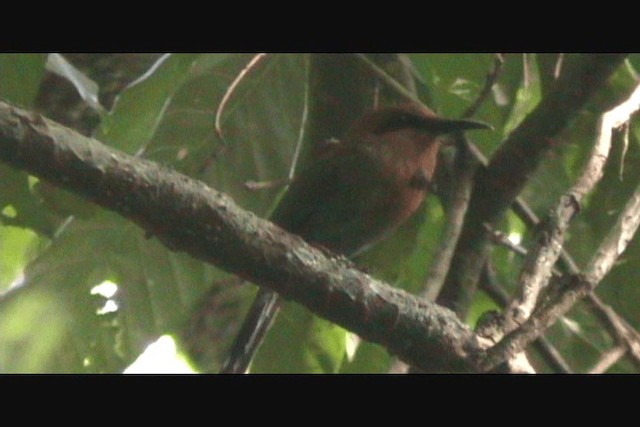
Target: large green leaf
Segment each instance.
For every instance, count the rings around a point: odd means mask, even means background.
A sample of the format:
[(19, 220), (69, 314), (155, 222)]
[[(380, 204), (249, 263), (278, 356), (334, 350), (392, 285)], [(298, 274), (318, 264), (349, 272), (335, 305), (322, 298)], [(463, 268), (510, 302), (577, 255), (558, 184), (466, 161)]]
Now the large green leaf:
[[(304, 71), (300, 66), (300, 56), (273, 56), (240, 84), (223, 115), (223, 124), (228, 145), (222, 145), (213, 132), (214, 112), (232, 80), (246, 64), (251, 55), (178, 55), (169, 57), (122, 93), (113, 111), (105, 120), (100, 136), (111, 145), (135, 153), (146, 146), (146, 156), (204, 180), (217, 188), (230, 194), (242, 204), (264, 214), (270, 210), (277, 189), (258, 193), (246, 191), (244, 181), (274, 179), (286, 177), (297, 136), (303, 92), (291, 90), (303, 86)], [(1, 302), (29, 306), (39, 299), (39, 288), (53, 294), (54, 308), (66, 316), (58, 323), (65, 333), (55, 332), (63, 338), (46, 348), (34, 346), (28, 347), (48, 353), (34, 356), (37, 360), (52, 360), (60, 351), (79, 356), (63, 359), (57, 364), (32, 365), (34, 370), (59, 372), (120, 371), (159, 335), (180, 330), (202, 303), (207, 293), (225, 278), (226, 274), (184, 255), (172, 253), (128, 222), (99, 210), (94, 215), (70, 220), (66, 227), (58, 231), (56, 239), (30, 263), (19, 298), (10, 296)], [(118, 284), (118, 311), (101, 315), (91, 289), (106, 278)], [(23, 339), (34, 342), (39, 339), (35, 329)], [(9, 362), (4, 370), (10, 372), (23, 369)], [(6, 342), (6, 350), (20, 352), (12, 342)], [(223, 349), (227, 342), (210, 343)], [(216, 364), (208, 360), (205, 365), (210, 369)]]
[(256, 373), (338, 373), (346, 353), (347, 331), (325, 320), (318, 318), (298, 304), (287, 302), (281, 311), (267, 339), (261, 347), (251, 368), (251, 372)]
[[(55, 293), (45, 289), (38, 289), (29, 292), (28, 297), (17, 297), (9, 301), (3, 300), (0, 312), (0, 344), (4, 350), (0, 354), (0, 373), (23, 373), (50, 372), (58, 370), (54, 367), (56, 357), (60, 355), (61, 341), (66, 340), (66, 332), (70, 324), (70, 307), (66, 298), (60, 299)], [(65, 357), (73, 359), (73, 354), (66, 353)]]
[[(22, 228), (6, 227), (0, 227), (0, 285), (0, 289), (4, 289), (16, 279), (28, 260), (27, 251), (36, 244), (38, 240), (36, 236), (31, 230), (46, 234), (52, 231), (52, 226), (50, 221), (43, 212), (40, 203), (35, 199), (30, 187), (27, 174), (0, 163), (0, 211), (2, 216), (0, 223), (13, 224)], [(0, 98), (26, 108), (31, 107), (37, 95), (40, 84), (45, 72), (46, 54), (0, 54)]]
[(195, 65), (198, 55), (192, 54), (175, 54), (162, 56), (148, 72), (133, 83), (118, 97), (112, 111), (104, 117), (96, 137), (102, 141), (106, 142), (123, 151), (132, 154), (146, 145), (155, 133), (164, 113), (174, 94), (189, 77), (191, 68)]
[(45, 72), (45, 66), (47, 58), (47, 54), (0, 54), (0, 98), (16, 104), (24, 108), (28, 108), (32, 106), (38, 92), (39, 86)]
[(14, 227), (2, 226), (0, 230), (0, 261), (0, 291), (4, 290), (17, 280), (28, 260), (28, 255), (29, 249), (33, 246), (37, 239), (37, 235), (30, 230)]

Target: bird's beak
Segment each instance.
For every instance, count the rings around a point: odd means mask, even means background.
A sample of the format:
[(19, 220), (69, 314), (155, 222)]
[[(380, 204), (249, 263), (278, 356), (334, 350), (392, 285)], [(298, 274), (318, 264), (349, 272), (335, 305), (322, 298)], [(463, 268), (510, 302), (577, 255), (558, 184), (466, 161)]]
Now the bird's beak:
[(486, 129), (495, 130), (492, 126), (484, 122), (470, 119), (450, 119), (438, 117), (430, 117), (428, 118), (424, 118), (424, 129), (436, 134), (437, 135), (449, 134), (450, 133), (478, 129)]

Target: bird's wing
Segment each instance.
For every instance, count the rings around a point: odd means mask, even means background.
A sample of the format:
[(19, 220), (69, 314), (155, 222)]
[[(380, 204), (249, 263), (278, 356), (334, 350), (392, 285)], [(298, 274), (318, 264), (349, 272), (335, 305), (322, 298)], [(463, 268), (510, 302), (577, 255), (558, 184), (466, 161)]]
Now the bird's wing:
[(319, 244), (329, 249), (350, 256), (379, 237), (384, 232), (385, 222), (378, 214), (387, 207), (389, 191), (372, 161), (356, 153), (344, 153), (325, 160), (318, 161), (293, 181), (277, 208), (272, 218), (274, 222), (291, 232), (299, 235), (309, 242)]

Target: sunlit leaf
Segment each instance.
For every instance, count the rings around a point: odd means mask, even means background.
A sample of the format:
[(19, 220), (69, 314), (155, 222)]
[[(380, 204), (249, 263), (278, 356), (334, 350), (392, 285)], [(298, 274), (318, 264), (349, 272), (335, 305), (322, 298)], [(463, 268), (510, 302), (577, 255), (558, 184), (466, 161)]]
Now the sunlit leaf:
[(0, 290), (6, 289), (10, 285), (18, 279), (28, 260), (28, 250), (32, 248), (37, 239), (37, 235), (27, 229), (23, 229), (15, 227), (0, 227), (0, 266)]

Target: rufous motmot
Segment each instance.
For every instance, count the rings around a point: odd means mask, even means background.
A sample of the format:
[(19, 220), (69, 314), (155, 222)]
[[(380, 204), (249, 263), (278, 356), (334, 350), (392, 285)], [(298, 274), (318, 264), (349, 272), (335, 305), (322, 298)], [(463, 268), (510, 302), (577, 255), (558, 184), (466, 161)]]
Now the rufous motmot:
[[(441, 136), (452, 132), (488, 128), (486, 124), (471, 120), (441, 118), (415, 104), (388, 107), (366, 113), (351, 125), (341, 140), (294, 179), (272, 216), (272, 221), (288, 231), (298, 235), (307, 241), (351, 258), (388, 235), (416, 212), (427, 194), (435, 171)], [(274, 292), (262, 287), (253, 303), (220, 373), (244, 373), (271, 325), (281, 305), (281, 298)]]

